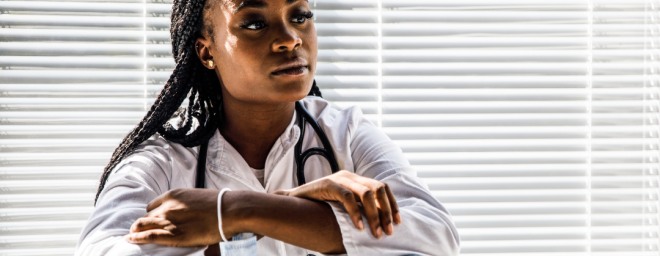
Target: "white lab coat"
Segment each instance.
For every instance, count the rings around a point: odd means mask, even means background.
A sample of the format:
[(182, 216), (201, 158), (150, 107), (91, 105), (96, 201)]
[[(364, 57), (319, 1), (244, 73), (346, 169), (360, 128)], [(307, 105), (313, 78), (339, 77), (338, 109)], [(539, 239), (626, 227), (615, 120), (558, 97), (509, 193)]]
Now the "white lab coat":
[[(309, 96), (304, 99), (303, 103), (325, 132), (333, 148), (340, 169), (350, 171), (388, 184), (397, 201), (402, 219), (402, 225), (394, 225), (394, 235), (375, 240), (369, 230), (360, 231), (356, 228), (342, 205), (335, 202), (330, 202), (342, 232), (343, 242), (348, 255), (457, 255), (459, 251), (459, 238), (449, 213), (430, 193), (427, 186), (418, 178), (398, 146), (394, 143), (380, 130), (364, 118), (360, 109), (355, 107), (339, 111), (330, 107), (328, 102), (318, 97)], [(91, 216), (82, 231), (77, 247), (76, 255), (201, 255), (206, 247), (176, 248), (153, 244), (137, 245), (125, 242), (123, 237), (136, 219), (145, 215), (147, 204), (157, 196), (175, 188), (194, 188), (198, 148), (187, 148), (154, 135), (113, 170)], [(266, 160), (265, 169), (265, 188), (261, 185), (239, 153), (217, 132), (209, 141), (206, 164), (206, 187), (212, 189), (250, 190), (267, 193), (282, 189), (289, 189), (297, 186), (295, 171), (294, 147), (301, 134), (294, 115), (291, 122), (272, 148)], [(293, 255), (322, 254), (284, 243), (268, 237), (258, 240), (258, 255)], [(323, 157), (313, 156), (306, 162), (305, 175), (308, 182), (331, 174), (330, 167)], [(306, 125), (303, 150), (322, 145), (310, 126)]]

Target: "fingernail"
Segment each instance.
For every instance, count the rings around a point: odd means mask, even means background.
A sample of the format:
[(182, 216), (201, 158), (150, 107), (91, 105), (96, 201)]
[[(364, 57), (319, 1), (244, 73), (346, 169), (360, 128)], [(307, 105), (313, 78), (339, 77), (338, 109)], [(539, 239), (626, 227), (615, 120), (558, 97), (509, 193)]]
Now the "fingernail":
[(364, 229), (364, 225), (362, 219), (359, 219), (358, 222), (358, 229), (361, 231), (365, 230)]
[(376, 238), (378, 238), (378, 239), (382, 238), (382, 230), (380, 226), (379, 225), (376, 229)]
[(124, 237), (125, 241), (130, 242), (128, 243), (133, 243), (133, 242), (130, 235), (125, 235)]
[(389, 223), (387, 227), (388, 231), (387, 233), (390, 235), (394, 234), (393, 233), (393, 224), (391, 223)]
[(401, 224), (401, 218), (400, 213), (396, 213), (395, 216), (395, 223), (397, 224)]

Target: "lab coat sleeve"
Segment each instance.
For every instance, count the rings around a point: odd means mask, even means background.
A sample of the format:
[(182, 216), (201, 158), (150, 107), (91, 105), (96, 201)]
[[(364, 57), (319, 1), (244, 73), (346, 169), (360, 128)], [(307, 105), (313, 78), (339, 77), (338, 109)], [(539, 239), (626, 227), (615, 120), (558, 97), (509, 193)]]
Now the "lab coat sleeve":
[(155, 244), (138, 245), (129, 243), (124, 240), (123, 236), (129, 233), (130, 228), (134, 221), (146, 214), (147, 204), (154, 198), (170, 189), (168, 184), (171, 177), (172, 165), (168, 146), (162, 141), (158, 142), (148, 141), (149, 145), (141, 148), (121, 162), (109, 177), (104, 189), (99, 198), (95, 208), (81, 234), (77, 247), (75, 255), (203, 255), (204, 247), (198, 247), (178, 248)]
[[(394, 226), (393, 236), (384, 235), (381, 239), (374, 238), (368, 228), (363, 231), (356, 229), (342, 204), (335, 202), (329, 202), (334, 211), (341, 229), (344, 245), (349, 255), (458, 255), (460, 248), (459, 237), (449, 213), (431, 194), (428, 188), (416, 175), (399, 147), (385, 135), (382, 131), (366, 120), (359, 118), (353, 125), (349, 124), (349, 132), (352, 136), (350, 145), (355, 174), (367, 177), (386, 183), (394, 194), (402, 217), (402, 224)], [(363, 215), (363, 222), (367, 224), (367, 220)]]

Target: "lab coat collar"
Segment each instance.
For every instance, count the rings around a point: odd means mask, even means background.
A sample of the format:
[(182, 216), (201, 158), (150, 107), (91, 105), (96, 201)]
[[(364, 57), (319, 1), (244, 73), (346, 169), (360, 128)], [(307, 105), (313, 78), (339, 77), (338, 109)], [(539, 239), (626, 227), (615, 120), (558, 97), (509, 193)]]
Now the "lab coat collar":
[(293, 158), (289, 159), (284, 157), (289, 151), (293, 149), (300, 136), (300, 130), (296, 123), (296, 112), (295, 109), (290, 122), (282, 134), (274, 144), (269, 153), (266, 159), (264, 177), (265, 189), (252, 172), (248, 164), (233, 146), (227, 141), (217, 129), (214, 135), (209, 141), (207, 152), (207, 160), (206, 162), (207, 170), (221, 173), (229, 175), (235, 178), (254, 190), (264, 192), (269, 190), (270, 178), (275, 171), (275, 167), (282, 161), (289, 161), (293, 162)]

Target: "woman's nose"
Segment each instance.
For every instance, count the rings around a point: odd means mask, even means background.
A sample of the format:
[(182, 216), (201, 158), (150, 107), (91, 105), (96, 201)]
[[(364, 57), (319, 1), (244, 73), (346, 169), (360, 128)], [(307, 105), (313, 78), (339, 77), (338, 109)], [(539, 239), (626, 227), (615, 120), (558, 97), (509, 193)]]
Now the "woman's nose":
[(274, 33), (278, 33), (272, 44), (272, 51), (277, 52), (291, 51), (298, 48), (302, 45), (302, 40), (293, 29), (285, 24), (281, 24), (279, 30)]

